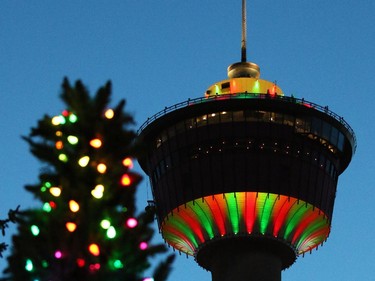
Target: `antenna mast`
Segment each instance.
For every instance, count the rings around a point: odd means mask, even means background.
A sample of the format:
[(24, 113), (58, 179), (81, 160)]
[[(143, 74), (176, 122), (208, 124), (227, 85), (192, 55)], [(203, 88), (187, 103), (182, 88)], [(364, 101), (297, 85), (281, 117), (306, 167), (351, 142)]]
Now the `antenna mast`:
[(235, 78), (246, 77), (255, 78), (259, 78), (260, 74), (260, 67), (256, 64), (251, 62), (247, 62), (246, 35), (247, 31), (246, 14), (246, 0), (242, 0), (242, 29), (241, 52), (241, 62), (235, 63), (228, 67), (228, 76), (230, 79)]
[(246, 51), (247, 53), (246, 46), (246, 36), (247, 31), (246, 12), (246, 0), (242, 0), (242, 32), (241, 51), (241, 62), (245, 62), (247, 61), (247, 57)]

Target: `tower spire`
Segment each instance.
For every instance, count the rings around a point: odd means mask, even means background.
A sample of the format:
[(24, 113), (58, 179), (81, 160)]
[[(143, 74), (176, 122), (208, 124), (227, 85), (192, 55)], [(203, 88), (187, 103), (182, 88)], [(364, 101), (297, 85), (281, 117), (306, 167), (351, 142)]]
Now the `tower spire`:
[(260, 74), (260, 67), (256, 64), (251, 62), (247, 62), (247, 57), (246, 52), (247, 54), (246, 39), (247, 30), (246, 13), (246, 0), (242, 0), (242, 29), (241, 52), (241, 61), (233, 64), (228, 67), (228, 76), (231, 80), (233, 78), (246, 77), (255, 78), (259, 78)]
[(241, 62), (246, 62), (247, 58), (246, 56), (247, 56), (246, 52), (247, 52), (246, 48), (247, 40), (247, 31), (246, 12), (246, 0), (242, 0), (242, 34), (241, 53)]

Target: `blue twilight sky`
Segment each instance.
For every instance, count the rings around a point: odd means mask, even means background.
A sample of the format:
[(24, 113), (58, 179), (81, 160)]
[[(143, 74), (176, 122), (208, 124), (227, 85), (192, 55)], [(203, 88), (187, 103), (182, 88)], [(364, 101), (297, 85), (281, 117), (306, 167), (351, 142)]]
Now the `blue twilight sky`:
[[(39, 204), (23, 188), (24, 184), (36, 182), (40, 165), (31, 155), (26, 144), (21, 139), (43, 114), (58, 115), (64, 108), (58, 97), (63, 76), (67, 76), (73, 81), (80, 78), (92, 92), (109, 80), (113, 81), (114, 103), (125, 97), (128, 102), (127, 110), (133, 113), (138, 127), (150, 116), (167, 106), (191, 98), (202, 96), (208, 86), (226, 78), (226, 67), (240, 59), (240, 26), (241, 0), (188, 0), (100, 0), (84, 1), (78, 0), (52, 1), (0, 0), (0, 102), (1, 106), (0, 171), (0, 216), (4, 217), (8, 209), (20, 205), (25, 208)], [(283, 280), (375, 280), (374, 253), (374, 189), (375, 88), (373, 84), (375, 71), (375, 0), (294, 0), (248, 0), (248, 59), (261, 66), (261, 78), (277, 82), (287, 95), (293, 95), (328, 107), (348, 121), (356, 132), (358, 141), (357, 153), (348, 169), (340, 177), (331, 235), (326, 244), (316, 252), (299, 259), (291, 268), (283, 272)], [(197, 266), (192, 258), (182, 256), (177, 259), (170, 280), (211, 280), (210, 274)], [(139, 187), (139, 204), (142, 209), (150, 196), (149, 185), (145, 179)], [(6, 264), (4, 258), (0, 263), (0, 269)]]

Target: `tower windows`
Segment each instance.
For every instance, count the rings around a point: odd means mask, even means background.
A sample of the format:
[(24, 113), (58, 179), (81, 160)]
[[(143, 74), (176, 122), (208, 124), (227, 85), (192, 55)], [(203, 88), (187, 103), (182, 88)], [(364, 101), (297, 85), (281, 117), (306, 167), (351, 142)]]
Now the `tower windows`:
[(315, 117), (303, 116), (303, 117), (271, 111), (253, 110), (238, 110), (236, 111), (231, 111), (213, 112), (184, 120), (177, 123), (176, 125), (165, 130), (156, 138), (155, 143), (158, 149), (163, 143), (179, 134), (184, 134), (186, 131), (217, 124), (244, 122), (251, 124), (268, 122), (275, 124), (280, 124), (292, 127), (297, 134), (304, 135), (314, 140), (318, 141), (329, 149), (332, 153), (336, 153), (337, 149), (343, 152), (345, 140), (344, 135), (338, 129), (327, 122)]

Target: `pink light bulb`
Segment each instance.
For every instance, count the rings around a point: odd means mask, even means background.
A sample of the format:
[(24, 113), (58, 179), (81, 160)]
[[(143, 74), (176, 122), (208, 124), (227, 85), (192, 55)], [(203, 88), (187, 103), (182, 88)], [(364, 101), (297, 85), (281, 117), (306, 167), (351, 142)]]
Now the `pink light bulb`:
[(148, 246), (147, 242), (141, 242), (139, 246), (139, 247), (141, 250), (145, 250), (149, 247)]
[(96, 271), (100, 269), (101, 265), (98, 263), (94, 263), (96, 264), (90, 264), (89, 268), (91, 272), (92, 271)]
[(59, 250), (57, 250), (54, 255), (55, 255), (55, 258), (58, 259), (62, 258), (62, 252)]
[(134, 218), (129, 218), (126, 223), (129, 228), (134, 228), (138, 225), (138, 221)]

